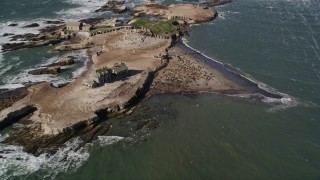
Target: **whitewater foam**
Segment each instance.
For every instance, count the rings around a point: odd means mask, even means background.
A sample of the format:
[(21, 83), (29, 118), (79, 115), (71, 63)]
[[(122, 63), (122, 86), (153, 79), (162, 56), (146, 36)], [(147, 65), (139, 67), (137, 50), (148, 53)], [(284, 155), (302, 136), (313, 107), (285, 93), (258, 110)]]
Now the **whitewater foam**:
[(82, 142), (78, 137), (67, 142), (64, 147), (60, 148), (55, 154), (51, 156), (45, 153), (37, 157), (27, 153), (23, 151), (23, 148), (19, 146), (7, 145), (0, 144), (0, 161), (0, 178), (5, 180), (7, 179), (11, 179), (18, 176), (27, 176), (35, 172), (39, 172), (43, 175), (44, 179), (54, 179), (59, 173), (64, 172), (74, 172), (89, 158), (89, 154), (87, 148), (83, 148), (77, 149)]
[[(29, 68), (21, 69), (19, 74), (15, 75), (2, 76), (2, 81), (6, 85), (1, 85), (0, 88), (12, 89), (22, 87), (28, 83), (47, 82), (51, 82), (55, 84), (60, 84), (63, 82), (71, 82), (75, 79), (79, 77), (87, 68), (88, 57), (87, 56), (86, 50), (79, 50), (61, 55), (57, 55), (49, 58), (43, 58), (42, 62)], [(70, 71), (71, 75), (53, 75), (49, 74), (37, 75), (33, 75), (28, 73), (29, 71), (41, 68), (53, 63), (57, 62), (64, 58), (69, 56), (74, 56), (77, 65), (73, 65), (62, 67), (62, 69), (70, 69), (74, 68), (80, 64), (82, 65), (71, 72)], [(0, 70), (0, 75), (3, 75), (13, 67), (9, 65), (5, 68)], [(22, 62), (19, 61), (19, 57), (11, 57), (13, 63), (14, 61), (16, 65)], [(0, 61), (0, 67), (3, 66)]]
[(87, 18), (95, 16), (94, 11), (104, 5), (107, 2), (104, 0), (97, 0), (93, 1), (81, 0), (66, 0), (66, 2), (70, 4), (77, 5), (77, 7), (68, 9), (66, 10), (62, 10), (58, 12), (56, 12), (57, 15), (64, 18), (64, 19), (71, 20), (79, 20), (79, 18)]
[(1, 48), (2, 46), (0, 44), (0, 63), (3, 62), (4, 59), (3, 56)]
[[(56, 179), (57, 176), (62, 173), (73, 173), (87, 161), (90, 155), (89, 152), (93, 145), (97, 144), (100, 146), (105, 146), (117, 143), (127, 138), (122, 137), (118, 136), (99, 136), (97, 140), (93, 143), (86, 144), (84, 147), (78, 147), (84, 142), (79, 138), (75, 138), (65, 143), (65, 145), (58, 150), (55, 154), (51, 155), (44, 153), (36, 157), (23, 151), (23, 147), (20, 146), (6, 145), (0, 143), (0, 179), (5, 180), (20, 176), (24, 176), (26, 177), (36, 172), (41, 176), (41, 179)], [(9, 135), (0, 135), (0, 142)]]
[(125, 139), (124, 137), (116, 136), (98, 136), (98, 138), (97, 142), (100, 146), (104, 146), (113, 144)]
[(5, 66), (1, 65), (0, 68), (1, 69), (0, 72), (0, 76), (4, 74), (12, 68), (12, 65), (9, 65)]
[[(28, 33), (36, 34), (38, 33), (40, 29), (50, 26), (50, 24), (46, 24), (45, 22), (52, 19), (46, 19), (42, 18), (40, 19), (34, 19), (22, 21), (9, 21), (0, 23), (0, 44), (11, 42), (18, 42), (16, 41), (10, 41), (11, 36), (1, 36), (6, 33), (11, 33), (15, 35), (27, 34)], [(33, 23), (36, 23), (40, 25), (37, 27), (28, 28), (24, 28), (22, 27)], [(17, 26), (8, 26), (11, 24), (17, 24)]]
[(87, 64), (89, 60), (87, 53), (87, 50), (78, 50), (80, 51), (76, 51), (76, 53), (72, 55), (72, 56), (76, 57), (76, 61), (82, 64), (82, 66), (78, 68), (74, 71), (72, 73), (72, 78), (77, 78), (83, 73), (87, 70)]

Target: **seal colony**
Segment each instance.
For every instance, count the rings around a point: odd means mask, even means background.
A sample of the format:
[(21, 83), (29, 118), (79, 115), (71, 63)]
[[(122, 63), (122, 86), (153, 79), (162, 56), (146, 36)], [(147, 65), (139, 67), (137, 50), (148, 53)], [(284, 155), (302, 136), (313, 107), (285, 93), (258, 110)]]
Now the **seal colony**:
[[(60, 88), (56, 88), (47, 82), (36, 84), (19, 91), (19, 97), (12, 96), (3, 97), (0, 101), (9, 103), (0, 108), (0, 130), (17, 122), (28, 125), (6, 139), (4, 143), (24, 145), (28, 153), (39, 154), (43, 151), (51, 150), (73, 137), (82, 133), (87, 133), (85, 143), (108, 131), (111, 125), (106, 128), (96, 128), (99, 123), (113, 117), (132, 112), (132, 108), (144, 97), (164, 93), (190, 93), (209, 92), (225, 94), (251, 94), (250, 89), (243, 87), (224, 76), (224, 74), (198, 59), (189, 52), (175, 45), (186, 32), (187, 24), (201, 23), (213, 20), (217, 16), (217, 11), (204, 7), (200, 7), (189, 4), (184, 4), (164, 6), (156, 4), (136, 6), (131, 12), (135, 18), (127, 25), (105, 30), (92, 31), (92, 33), (73, 33), (65, 44), (54, 47), (51, 51), (67, 51), (77, 49), (86, 49), (91, 61), (87, 65), (87, 71), (74, 81)], [(126, 74), (109, 80), (97, 87), (90, 86), (87, 82), (94, 82), (98, 72), (107, 67), (111, 67), (118, 63), (127, 65)], [(149, 22), (142, 22), (136, 18), (142, 16), (154, 16), (161, 17), (171, 24), (163, 24), (155, 26)], [(174, 32), (166, 31), (174, 26)], [(162, 28), (158, 32), (156, 28)]]

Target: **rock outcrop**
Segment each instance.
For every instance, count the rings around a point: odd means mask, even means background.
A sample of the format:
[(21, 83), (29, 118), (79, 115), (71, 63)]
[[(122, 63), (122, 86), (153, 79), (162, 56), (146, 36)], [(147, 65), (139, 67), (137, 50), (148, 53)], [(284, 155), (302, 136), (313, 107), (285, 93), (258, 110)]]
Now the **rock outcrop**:
[(60, 66), (55, 66), (53, 67), (49, 67), (33, 70), (29, 71), (28, 73), (34, 75), (50, 74), (57, 74), (61, 72), (61, 70)]
[(48, 24), (64, 24), (65, 22), (61, 20), (49, 20), (44, 23)]
[(52, 40), (36, 42), (26, 42), (12, 43), (8, 43), (2, 44), (2, 50), (5, 51), (12, 51), (20, 49), (29, 48), (39, 47), (48, 45), (52, 45), (57, 44), (63, 41), (61, 40), (63, 39), (54, 39)]
[(67, 56), (69, 57), (63, 58), (58, 62), (54, 63), (48, 65), (48, 67), (58, 66), (62, 66), (71, 65), (75, 63), (74, 59), (76, 59), (72, 56)]
[(230, 3), (234, 0), (209, 0), (211, 1), (201, 2), (200, 5), (206, 6), (210, 6), (212, 7), (227, 4), (225, 3)]
[(150, 16), (159, 17), (165, 19), (179, 19), (191, 24), (199, 23), (211, 21), (217, 16), (217, 11), (203, 7), (196, 6), (191, 4), (173, 4), (166, 6), (161, 5), (157, 4), (142, 4), (144, 5), (139, 5), (134, 8), (133, 9), (131, 13), (132, 15), (137, 17), (142, 16)]
[(0, 130), (4, 129), (4, 128), (13, 124), (22, 118), (36, 111), (38, 109), (35, 107), (30, 105), (26, 105), (15, 111), (13, 111), (5, 115), (7, 116), (4, 117), (0, 117), (1, 121), (0, 122)]
[(125, 1), (121, 1), (111, 0), (112, 1), (108, 1), (105, 5), (100, 8), (96, 10), (95, 11), (95, 12), (112, 11), (113, 13), (117, 13), (119, 14), (127, 11), (127, 6), (125, 5)]
[(11, 41), (22, 41), (24, 42), (20, 42), (8, 43), (2, 44), (2, 50), (5, 51), (12, 51), (25, 48), (42, 47), (40, 46), (54, 45), (59, 43), (65, 40), (65, 37), (60, 34), (62, 33), (60, 33), (65, 26), (66, 25), (62, 25), (58, 26), (50, 26), (40, 30), (39, 29), (40, 33), (38, 34), (34, 34), (30, 33), (19, 35), (15, 35), (10, 38)]
[(10, 41), (34, 41), (33, 39), (37, 37), (37, 35), (32, 33), (28, 33), (24, 34), (18, 34), (11, 37), (10, 36)]
[(41, 26), (37, 23), (33, 23), (25, 26), (22, 27), (25, 28), (30, 28), (37, 27)]
[(92, 26), (101, 22), (106, 18), (88, 18), (86, 19), (81, 19), (80, 22), (88, 24)]
[(14, 103), (23, 98), (29, 93), (27, 89), (28, 88), (23, 87), (22, 88), (18, 88), (13, 90), (9, 90), (5, 89), (0, 90), (0, 111), (11, 106)]
[(16, 23), (12, 23), (7, 26), (14, 27), (19, 25)]
[(5, 33), (1, 36), (5, 37), (15, 35), (12, 33)]
[(68, 51), (75, 50), (86, 49), (92, 47), (92, 44), (88, 43), (85, 43), (81, 44), (70, 44), (57, 46), (51, 49), (52, 52), (57, 51)]

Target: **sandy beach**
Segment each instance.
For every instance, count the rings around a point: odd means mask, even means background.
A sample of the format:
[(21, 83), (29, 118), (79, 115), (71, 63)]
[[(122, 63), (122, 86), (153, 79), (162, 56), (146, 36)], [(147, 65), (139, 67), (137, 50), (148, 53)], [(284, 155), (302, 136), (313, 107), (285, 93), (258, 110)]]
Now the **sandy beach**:
[(178, 47), (172, 47), (169, 52), (171, 58), (167, 66), (163, 69), (158, 72), (153, 82), (151, 89), (150, 94), (173, 93), (188, 93), (211, 92), (227, 94), (242, 94), (249, 93), (248, 91), (240, 87), (233, 82), (224, 77), (220, 72), (210, 67), (206, 64), (197, 59), (189, 53), (183, 50)]

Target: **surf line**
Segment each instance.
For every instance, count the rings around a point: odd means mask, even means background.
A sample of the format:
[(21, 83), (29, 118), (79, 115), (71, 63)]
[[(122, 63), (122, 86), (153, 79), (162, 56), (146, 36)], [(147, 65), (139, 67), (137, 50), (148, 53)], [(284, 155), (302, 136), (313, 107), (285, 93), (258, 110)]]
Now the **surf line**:
[(241, 87), (242, 87), (250, 91), (251, 93), (256, 94), (260, 94), (269, 98), (280, 99), (285, 98), (285, 95), (281, 93), (275, 92), (271, 92), (271, 90), (264, 89), (260, 88), (260, 87), (259, 83), (254, 81), (243, 75), (237, 70), (230, 66), (228, 66), (224, 64), (223, 63), (209, 57), (194, 49), (188, 45), (181, 39), (177, 42), (177, 46), (188, 52), (195, 57), (209, 65), (211, 67), (217, 70), (225, 76), (225, 77), (234, 82)]

